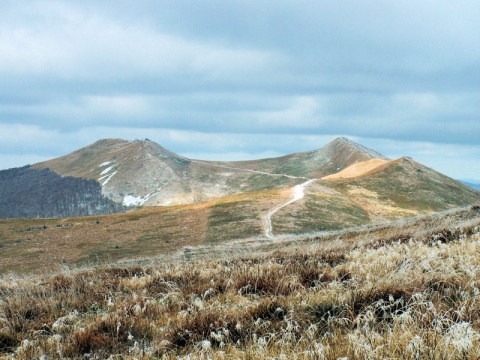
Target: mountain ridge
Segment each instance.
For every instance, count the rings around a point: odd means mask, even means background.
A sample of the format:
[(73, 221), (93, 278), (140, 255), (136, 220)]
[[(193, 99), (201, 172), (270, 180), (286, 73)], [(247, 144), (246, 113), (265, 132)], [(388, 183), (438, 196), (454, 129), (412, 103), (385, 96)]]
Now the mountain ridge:
[[(86, 185), (89, 180), (95, 182), (101, 190), (101, 197), (117, 205), (104, 213), (111, 213), (112, 209), (123, 211), (139, 206), (166, 206), (204, 202), (232, 195), (273, 190), (290, 189), (311, 179), (321, 183), (323, 194), (318, 198), (317, 205), (312, 205), (308, 196), (288, 208), (299, 208), (308, 203), (320, 212), (319, 204), (325, 204), (325, 194), (343, 193), (344, 198), (337, 197), (344, 209), (353, 209), (352, 206), (372, 206), (374, 199), (365, 198), (356, 205), (351, 201), (361, 197), (350, 193), (357, 191), (370, 194), (383, 194), (385, 189), (375, 189), (380, 185), (387, 188), (393, 183), (398, 183), (398, 191), (402, 191), (404, 195), (392, 194), (382, 195), (385, 199), (385, 209), (401, 209), (396, 204), (396, 199), (410, 197), (415, 198), (422, 189), (418, 184), (443, 193), (433, 194), (431, 198), (459, 197), (441, 205), (429, 206), (426, 199), (422, 209), (442, 210), (456, 206), (470, 205), (469, 198), (475, 199), (479, 193), (443, 175), (421, 168), (420, 164), (416, 165), (417, 172), (406, 169), (411, 159), (405, 158), (391, 160), (373, 150), (356, 143), (344, 137), (339, 137), (319, 149), (272, 158), (254, 160), (225, 162), (190, 159), (177, 154), (148, 139), (131, 141), (120, 139), (103, 139), (60, 157), (32, 165), (30, 171), (50, 171), (60, 177), (57, 186), (68, 188), (68, 179), (76, 179), (92, 192), (82, 194), (80, 202), (88, 202), (88, 198), (100, 199), (96, 191)], [(77, 214), (61, 210), (61, 206), (56, 205), (57, 213), (43, 212), (52, 217), (101, 214), (106, 205), (87, 206), (90, 212)], [(8, 198), (9, 191), (15, 188), (15, 184), (4, 181), (0, 187), (0, 196)], [(42, 192), (49, 197), (60, 197), (54, 188), (43, 187)], [(30, 204), (38, 202), (39, 197), (30, 191), (25, 201)], [(407, 215), (419, 212), (413, 205), (399, 212)], [(63, 198), (57, 198), (56, 203), (65, 203), (65, 198), (74, 199), (74, 195), (65, 193)], [(344, 190), (354, 183), (361, 183), (362, 190)], [(8, 216), (8, 204), (0, 204), (0, 213)], [(390, 170), (394, 164), (400, 164), (397, 175)], [(366, 215), (356, 210), (361, 221), (366, 221)], [(410, 181), (411, 189), (406, 190), (403, 184)], [(70, 208), (81, 208), (86, 206), (78, 203)], [(435, 181), (449, 186), (434, 186)], [(400, 173), (401, 180), (394, 179)], [(33, 214), (25, 213), (27, 217)]]
[(174, 153), (147, 139), (143, 140), (129, 141), (118, 139), (103, 139), (64, 156), (32, 165), (38, 169), (48, 168), (63, 176), (72, 176), (93, 179), (101, 184), (105, 196), (126, 206), (134, 205), (161, 206), (190, 203), (209, 200), (219, 197), (239, 193), (280, 188), (296, 185), (303, 179), (321, 177), (335, 172), (356, 162), (376, 157), (384, 157), (374, 151), (344, 138), (337, 138), (322, 148), (310, 151), (291, 154), (282, 157), (244, 161), (225, 162), (190, 159)]

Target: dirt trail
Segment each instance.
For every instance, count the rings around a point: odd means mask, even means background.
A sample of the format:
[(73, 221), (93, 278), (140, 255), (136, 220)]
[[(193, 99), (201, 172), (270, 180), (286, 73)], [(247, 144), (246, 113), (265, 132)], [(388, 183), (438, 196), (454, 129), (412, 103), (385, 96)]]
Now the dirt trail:
[(305, 187), (309, 185), (317, 179), (311, 179), (301, 184), (297, 185), (293, 187), (293, 195), (292, 199), (285, 203), (276, 207), (269, 211), (265, 218), (265, 234), (267, 238), (272, 239), (274, 238), (271, 219), (274, 214), (281, 209), (304, 197), (304, 191)]
[(303, 179), (308, 180), (303, 183), (294, 186), (292, 199), (270, 210), (265, 217), (265, 236), (270, 239), (274, 239), (271, 219), (274, 214), (281, 209), (303, 198), (304, 198), (304, 191), (305, 187), (309, 185), (317, 179), (309, 179), (305, 177), (300, 177), (291, 175), (283, 174), (277, 174), (254, 170), (242, 168), (228, 166), (226, 165), (214, 164), (207, 162), (196, 160), (188, 160), (192, 162), (210, 166), (232, 170), (236, 170), (272, 176), (292, 178), (293, 179)]

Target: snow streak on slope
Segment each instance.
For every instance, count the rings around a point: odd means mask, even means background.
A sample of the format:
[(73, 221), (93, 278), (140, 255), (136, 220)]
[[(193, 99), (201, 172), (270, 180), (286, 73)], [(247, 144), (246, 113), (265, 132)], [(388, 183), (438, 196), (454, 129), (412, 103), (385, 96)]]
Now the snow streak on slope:
[(265, 234), (268, 238), (272, 239), (274, 238), (272, 226), (271, 218), (276, 212), (285, 207), (299, 200), (304, 198), (304, 191), (305, 187), (309, 185), (317, 179), (311, 179), (301, 184), (297, 185), (293, 187), (293, 195), (292, 199), (285, 203), (273, 209), (266, 215), (265, 219), (266, 229)]
[(103, 179), (102, 186), (103, 188), (110, 181), (113, 176), (117, 174), (118, 171), (114, 171), (113, 173), (109, 173), (118, 166), (117, 165), (114, 161), (107, 161), (97, 166), (101, 168), (107, 166), (109, 166), (100, 173), (101, 177), (97, 179), (99, 180), (97, 181), (102, 181)]

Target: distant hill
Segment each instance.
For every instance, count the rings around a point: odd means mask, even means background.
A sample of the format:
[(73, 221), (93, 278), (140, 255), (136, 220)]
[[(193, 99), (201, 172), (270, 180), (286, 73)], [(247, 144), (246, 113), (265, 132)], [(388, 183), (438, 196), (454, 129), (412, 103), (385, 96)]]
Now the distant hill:
[(188, 159), (173, 153), (150, 140), (128, 141), (116, 139), (105, 139), (62, 157), (33, 165), (37, 169), (48, 168), (63, 176), (72, 176), (96, 180), (100, 184), (105, 195), (116, 202), (128, 205), (145, 205), (149, 206), (185, 204), (208, 200), (236, 193), (286, 187), (294, 185), (302, 180), (294, 177), (267, 174), (261, 171), (247, 171), (243, 169), (237, 169), (233, 163), (218, 163)]
[(460, 180), (460, 182), (461, 182), (469, 187), (478, 191), (480, 191), (480, 185), (479, 183), (475, 183), (470, 181)]
[(331, 230), (352, 226), (383, 221), (422, 214), (428, 214), (454, 208), (463, 207), (473, 204), (480, 203), (480, 193), (466, 186), (407, 157), (391, 161), (376, 159), (354, 164), (345, 170), (334, 175), (326, 176), (308, 188), (305, 198), (294, 205), (283, 209), (279, 211), (273, 221), (274, 227), (278, 233), (302, 233), (314, 231)]

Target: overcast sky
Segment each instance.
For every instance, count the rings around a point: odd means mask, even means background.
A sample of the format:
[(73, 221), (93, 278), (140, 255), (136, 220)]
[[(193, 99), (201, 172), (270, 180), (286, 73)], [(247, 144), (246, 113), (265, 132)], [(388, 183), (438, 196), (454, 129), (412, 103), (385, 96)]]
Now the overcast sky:
[(480, 4), (479, 0), (463, 1), (314, 0), (172, 1), (145, 0), (117, 1), (70, 1), (0, 0), (0, 169), (20, 166), (63, 155), (102, 138), (117, 137), (131, 140), (148, 138), (184, 156), (207, 159), (234, 160), (276, 156), (319, 148), (338, 136), (346, 136), (391, 158), (407, 155), (456, 179), (480, 179)]

